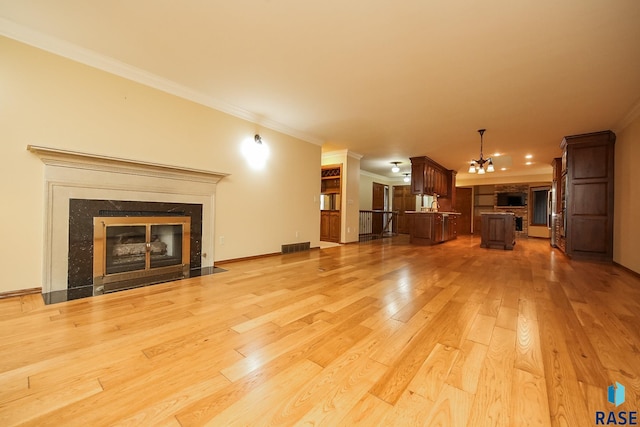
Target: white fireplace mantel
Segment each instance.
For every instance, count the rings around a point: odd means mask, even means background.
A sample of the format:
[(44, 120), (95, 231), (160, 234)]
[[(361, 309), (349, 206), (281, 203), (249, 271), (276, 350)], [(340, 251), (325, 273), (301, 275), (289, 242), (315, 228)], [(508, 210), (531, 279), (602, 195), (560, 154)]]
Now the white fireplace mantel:
[(67, 289), (68, 274), (69, 230), (69, 199), (93, 199), (201, 204), (203, 208), (202, 241), (202, 267), (213, 266), (214, 254), (214, 213), (216, 186), (218, 182), (229, 174), (132, 160), (39, 146), (29, 145), (27, 149), (38, 156), (45, 165), (45, 208), (42, 293)]
[(32, 145), (28, 145), (27, 149), (40, 157), (46, 165), (58, 166), (99, 171), (107, 171), (127, 174), (144, 175), (148, 176), (210, 183), (214, 184), (229, 174), (153, 163), (79, 152)]

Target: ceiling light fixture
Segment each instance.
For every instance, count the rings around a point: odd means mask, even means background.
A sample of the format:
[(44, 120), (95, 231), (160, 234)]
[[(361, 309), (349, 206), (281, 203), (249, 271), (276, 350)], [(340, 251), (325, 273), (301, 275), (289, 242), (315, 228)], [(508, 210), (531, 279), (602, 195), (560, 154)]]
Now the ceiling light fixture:
[(256, 143), (261, 144), (262, 144), (262, 140), (260, 135), (259, 134), (255, 134), (254, 139)]
[(406, 182), (410, 182), (410, 173), (404, 173), (404, 176), (403, 181)]
[(494, 168), (491, 157), (487, 159), (483, 159), (483, 135), (486, 129), (479, 129), (478, 132), (480, 133), (481, 141), (480, 154), (480, 158), (476, 160), (472, 160), (468, 172), (471, 173), (485, 174), (485, 166), (484, 168), (485, 163), (489, 163), (486, 168), (486, 172), (494, 172)]
[(392, 162), (390, 163), (394, 165), (391, 170), (394, 173), (398, 173), (400, 170), (401, 169), (397, 166), (402, 162)]

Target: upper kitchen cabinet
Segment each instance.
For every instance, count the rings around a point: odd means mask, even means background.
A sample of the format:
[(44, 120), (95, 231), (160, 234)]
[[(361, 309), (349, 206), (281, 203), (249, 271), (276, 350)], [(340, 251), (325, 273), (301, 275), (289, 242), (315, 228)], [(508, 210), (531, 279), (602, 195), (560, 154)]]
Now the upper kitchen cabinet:
[(446, 201), (451, 201), (447, 204), (451, 209), (455, 204), (455, 184), (456, 172), (445, 168), (441, 165), (425, 156), (411, 158), (411, 190), (413, 194), (428, 195), (437, 194), (441, 199), (441, 204)]
[(612, 261), (613, 257), (614, 166), (614, 147), (616, 136), (611, 130), (565, 137), (560, 145), (563, 151), (562, 160), (562, 171), (560, 181), (560, 193), (562, 209), (559, 247), (564, 248), (565, 253), (570, 257), (591, 259), (602, 261)]
[(411, 158), (411, 192), (414, 194), (425, 194), (426, 166), (424, 158)]

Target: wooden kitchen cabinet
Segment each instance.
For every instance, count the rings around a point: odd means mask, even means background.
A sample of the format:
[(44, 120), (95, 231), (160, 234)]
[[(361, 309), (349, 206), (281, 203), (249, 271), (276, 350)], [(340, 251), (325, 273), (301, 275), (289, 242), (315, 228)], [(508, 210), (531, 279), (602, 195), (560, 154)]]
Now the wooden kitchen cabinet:
[(449, 223), (447, 229), (448, 235), (446, 236), (446, 240), (452, 240), (457, 238), (457, 226), (458, 216), (460, 215), (449, 215), (448, 218)]
[(433, 188), (434, 192), (438, 194), (442, 197), (447, 197), (448, 195), (447, 175), (446, 171), (442, 170), (439, 168), (434, 168), (434, 183)]
[(320, 240), (339, 243), (340, 241), (340, 226), (341, 218), (340, 211), (334, 211), (323, 210), (321, 213)]
[(508, 250), (512, 250), (515, 244), (515, 213), (496, 212), (492, 213), (481, 213), (481, 242), (480, 246), (484, 248), (496, 248)]
[(563, 151), (562, 160), (562, 172), (560, 180), (560, 194), (562, 206), (559, 247), (570, 257), (610, 262), (613, 260), (614, 166), (614, 147), (616, 136), (611, 130), (565, 137), (560, 145)]
[(425, 161), (422, 159), (417, 159), (411, 158), (411, 190), (413, 194), (425, 194)]
[(410, 159), (412, 164), (411, 171), (411, 176), (412, 182), (411, 187), (413, 194), (421, 194), (430, 195), (435, 193), (442, 197), (449, 197), (452, 185), (451, 175), (452, 177), (452, 172), (446, 169), (437, 163), (427, 157), (423, 156), (421, 157), (414, 157)]
[(445, 242), (449, 240), (457, 238), (457, 217), (460, 213), (446, 212), (448, 213), (430, 212), (407, 212), (410, 219), (410, 241), (412, 244), (425, 245), (432, 245)]
[(321, 168), (321, 196), (326, 203), (321, 204), (320, 240), (339, 243), (341, 236), (341, 193), (342, 177), (341, 175), (342, 167), (341, 163), (336, 165), (326, 165)]

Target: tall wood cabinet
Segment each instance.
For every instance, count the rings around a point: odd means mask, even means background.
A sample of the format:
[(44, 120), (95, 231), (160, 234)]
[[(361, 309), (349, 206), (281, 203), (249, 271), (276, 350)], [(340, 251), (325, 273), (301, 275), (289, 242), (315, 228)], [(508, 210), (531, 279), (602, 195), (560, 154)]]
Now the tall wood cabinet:
[(339, 243), (341, 235), (341, 207), (342, 165), (328, 165), (321, 168), (321, 194), (322, 200), (320, 230), (320, 240)]
[(558, 245), (569, 257), (589, 259), (601, 261), (613, 261), (614, 166), (614, 147), (616, 136), (611, 130), (565, 137), (561, 143), (562, 155), (562, 169), (559, 188), (560, 192), (559, 200), (562, 213), (559, 226), (559, 240)]

